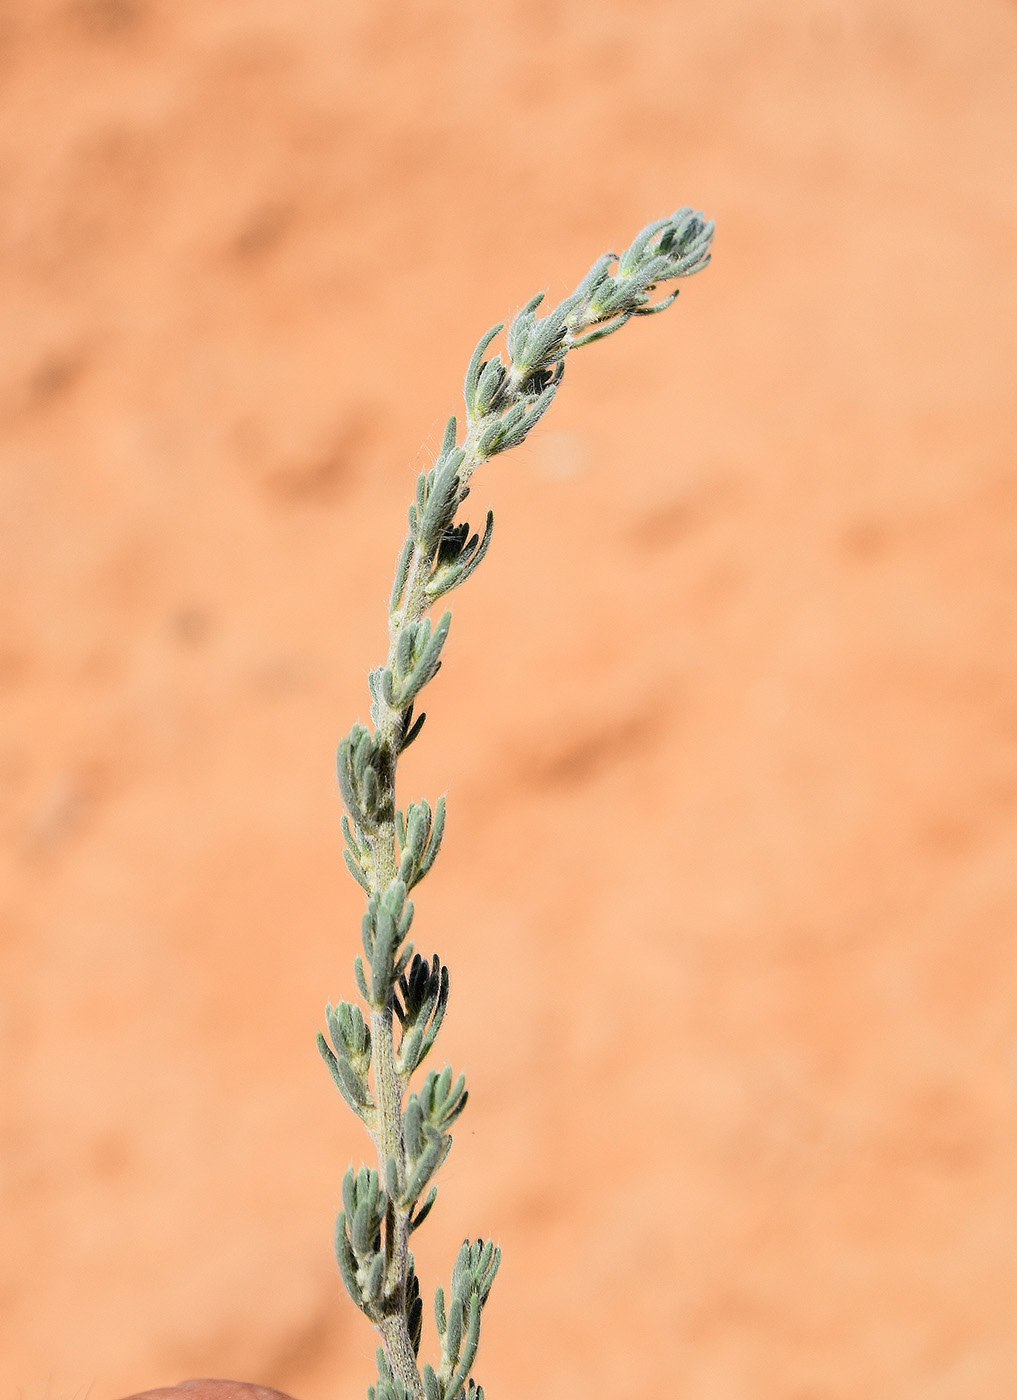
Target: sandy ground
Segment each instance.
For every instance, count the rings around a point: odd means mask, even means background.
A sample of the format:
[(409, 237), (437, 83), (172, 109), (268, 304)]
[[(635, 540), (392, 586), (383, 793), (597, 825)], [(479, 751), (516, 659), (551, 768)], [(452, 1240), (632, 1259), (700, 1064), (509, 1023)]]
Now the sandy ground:
[(199, 1374), (248, 1378), (310, 1400), (360, 1395), (373, 1373), (374, 1335), (341, 1294), (330, 1248), (341, 1171), (366, 1148), (313, 1049), (325, 999), (349, 994), (360, 901), (342, 866), (333, 747), (367, 703), (364, 673), (380, 659), (388, 582), (416, 472), (434, 448), (477, 335), (541, 287), (564, 293), (599, 253), (685, 202), (717, 218), (716, 261), (670, 312), (577, 355), (541, 434), (479, 479), (470, 505), (497, 514), (491, 556), (457, 602), (446, 667), (430, 693), (428, 730), (405, 763), (404, 796), (450, 794), (447, 847), (418, 902), (417, 943), (440, 950), (454, 978), (444, 1049), (473, 1090), (417, 1260), (429, 1295), (464, 1235), (494, 1234), (505, 1250), (476, 1371), (492, 1399), (665, 1396), (703, 1400), (1004, 1400), (1017, 1376), (1017, 479), (1017, 5), (1010, 0), (505, 0), (497, 6), (374, 0), (26, 0), (0, 9), (0, 430), (3, 436), (0, 673), (0, 1394), (24, 1400), (103, 1400)]

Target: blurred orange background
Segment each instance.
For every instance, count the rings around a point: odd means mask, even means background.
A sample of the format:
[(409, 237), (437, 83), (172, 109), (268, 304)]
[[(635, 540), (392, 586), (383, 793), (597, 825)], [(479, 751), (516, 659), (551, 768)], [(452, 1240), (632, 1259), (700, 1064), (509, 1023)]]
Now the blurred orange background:
[(381, 659), (389, 581), (417, 471), (430, 460), (478, 335), (541, 288), (564, 295), (598, 255), (685, 203), (717, 219), (715, 261), (670, 311), (573, 356), (554, 410), (529, 442), (476, 478), (471, 517), (497, 516), (490, 557), (461, 595), (425, 733), (403, 764), (402, 798), (450, 792), (446, 849), (417, 902), (416, 943), (450, 964), (453, 1000), (439, 1050), (468, 1075), (472, 1098), (416, 1256), (428, 1299), (465, 1235), (493, 1234), (505, 1250), (476, 1370), (491, 1398), (665, 1395), (691, 1400), (1003, 1400), (1017, 1376), (1017, 647), (1017, 5), (1010, 0), (507, 0), (497, 5), (338, 0), (37, 0), (5, 8), (0, 26), (2, 414), (0, 1393), (24, 1400), (102, 1400), (197, 1374), (252, 1378), (312, 1400), (362, 1394), (373, 1373), (374, 1334), (341, 1293), (330, 1245), (343, 1168), (369, 1150), (313, 1047), (325, 1000), (351, 994), (361, 898), (342, 867), (333, 749), (367, 704), (365, 671)]

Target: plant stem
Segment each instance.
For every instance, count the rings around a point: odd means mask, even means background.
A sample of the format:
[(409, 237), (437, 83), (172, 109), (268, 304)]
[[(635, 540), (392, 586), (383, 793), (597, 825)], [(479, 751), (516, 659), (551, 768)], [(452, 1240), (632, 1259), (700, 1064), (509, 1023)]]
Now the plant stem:
[(457, 420), (451, 417), (434, 467), (421, 473), (389, 605), (387, 661), (370, 674), (372, 732), (358, 723), (339, 746), (338, 777), (348, 815), (343, 818), (346, 864), (368, 897), (362, 932), (366, 962), (358, 956), (354, 971), (370, 1016), (346, 1002), (326, 1008), (332, 1045), (319, 1035), (319, 1048), (344, 1099), (368, 1126), (377, 1152), (378, 1170), (347, 1170), (336, 1234), (337, 1260), (347, 1291), (383, 1335), (377, 1386), (369, 1389), (370, 1400), (484, 1400), (471, 1375), (480, 1333), (480, 1317), (502, 1256), (492, 1241), (465, 1241), (456, 1259), (449, 1294), (438, 1289), (434, 1307), (442, 1353), (436, 1367), (418, 1365), (423, 1305), (409, 1247), (409, 1235), (431, 1210), (436, 1187), (421, 1199), (452, 1145), (450, 1129), (467, 1101), (464, 1075), (453, 1081), (451, 1067), (429, 1072), (403, 1108), (409, 1080), (431, 1049), (448, 1003), (448, 973), (436, 953), (429, 963), (406, 941), (413, 915), (407, 892), (427, 874), (441, 845), (445, 799), (396, 808), (396, 777), (399, 753), (418, 734), (424, 715), (412, 718), (419, 694), (438, 669), (451, 615), (446, 612), (435, 626), (426, 617), (435, 602), (468, 578), (487, 552), (493, 521), (490, 511), (482, 536), (455, 519), (477, 467), (522, 441), (547, 410), (557, 390), (569, 351), (613, 333), (633, 317), (654, 314), (670, 304), (676, 294), (653, 300), (658, 283), (688, 276), (707, 265), (713, 226), (690, 208), (644, 228), (624, 254), (599, 258), (571, 296), (544, 317), (536, 314), (543, 296), (532, 298), (513, 319), (506, 336), (507, 359), (485, 352), (503, 327), (494, 327), (479, 341), (465, 376), (465, 438), (457, 445)]
[[(402, 1100), (404, 1087), (395, 1066), (394, 1015), (391, 1000), (381, 1009), (372, 1009), (370, 1020), (373, 1054), (373, 1074), (377, 1115), (373, 1137), (376, 1147), (381, 1180), (386, 1181), (388, 1161), (394, 1161), (400, 1187), (405, 1182), (405, 1153), (402, 1136)], [(379, 1323), (391, 1369), (415, 1400), (424, 1400), (424, 1391), (407, 1325), (405, 1306), (410, 1211), (389, 1202), (386, 1233), (388, 1252), (388, 1293), (394, 1306)], [(383, 895), (397, 876), (394, 821), (385, 821), (370, 844), (374, 863), (373, 894)], [(397, 733), (400, 721), (398, 713), (390, 711), (395, 731), (389, 741), (388, 790), (383, 797), (394, 812)]]
[[(386, 1179), (388, 1160), (395, 1160), (399, 1184), (404, 1185), (406, 1168), (402, 1129), (402, 1102), (404, 1085), (395, 1067), (394, 1020), (391, 1002), (380, 1010), (373, 1010), (370, 1019), (373, 1050), (373, 1071), (377, 1120), (374, 1138), (382, 1182)], [(397, 1307), (380, 1324), (388, 1359), (394, 1373), (416, 1400), (424, 1400), (424, 1389), (407, 1326), (404, 1304), (408, 1272), (410, 1209), (401, 1210), (394, 1203), (389, 1206), (387, 1237), (390, 1253), (387, 1270), (390, 1295)], [(387, 665), (394, 666), (400, 637), (407, 627), (421, 620), (432, 604), (426, 593), (431, 561), (415, 545), (407, 575), (402, 606), (392, 612), (389, 623), (390, 642)], [(395, 812), (397, 758), (403, 727), (402, 713), (377, 700), (376, 735), (388, 753), (382, 782), (382, 803)], [(370, 842), (375, 871), (370, 893), (382, 896), (398, 876), (394, 822), (385, 821)], [(477, 425), (470, 421), (464, 444), (465, 456), (459, 471), (459, 501), (465, 497), (468, 480), (483, 460), (476, 447)]]

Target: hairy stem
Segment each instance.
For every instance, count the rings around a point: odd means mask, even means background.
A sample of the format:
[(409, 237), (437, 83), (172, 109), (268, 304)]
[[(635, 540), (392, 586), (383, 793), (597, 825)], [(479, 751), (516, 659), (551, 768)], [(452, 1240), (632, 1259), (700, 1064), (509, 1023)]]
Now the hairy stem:
[[(395, 1066), (394, 1017), (391, 1003), (371, 1014), (371, 1026), (377, 1123), (374, 1136), (381, 1178), (385, 1180), (388, 1160), (395, 1160), (399, 1185), (405, 1184), (406, 1164), (402, 1133), (402, 1103), (404, 1087)], [(408, 1271), (410, 1211), (390, 1204), (387, 1221), (388, 1267), (388, 1289), (393, 1308), (380, 1324), (389, 1362), (396, 1376), (417, 1400), (424, 1400), (424, 1389), (405, 1318), (405, 1296)], [(431, 565), (422, 550), (415, 546), (408, 571), (402, 606), (392, 612), (389, 625), (390, 641), (387, 664), (394, 665), (400, 638), (407, 627), (420, 621), (432, 605), (426, 591)], [(401, 712), (377, 701), (376, 738), (383, 744), (388, 756), (381, 801), (395, 811), (397, 762), (403, 727)], [(394, 824), (386, 821), (370, 843), (375, 873), (371, 892), (382, 896), (398, 875)], [(464, 499), (467, 480), (482, 460), (476, 449), (477, 426), (470, 422), (464, 447), (466, 454), (459, 471), (459, 500)]]
[[(391, 1369), (415, 1400), (424, 1400), (424, 1390), (408, 1329), (405, 1311), (405, 1297), (408, 1268), (409, 1212), (390, 1201), (386, 1221), (387, 1268), (386, 1291), (391, 1306), (379, 1323)], [(377, 1114), (373, 1136), (376, 1147), (381, 1181), (386, 1181), (388, 1161), (395, 1161), (398, 1185), (405, 1184), (405, 1153), (402, 1136), (402, 1108), (403, 1084), (395, 1067), (394, 1016), (391, 1000), (382, 1008), (372, 1010), (370, 1021), (373, 1052), (373, 1076)], [(371, 843), (375, 874), (373, 894), (383, 895), (397, 876), (394, 822), (384, 822)], [(393, 732), (389, 745), (390, 759), (386, 767), (389, 781), (383, 799), (394, 811), (397, 733)], [(398, 729), (399, 714), (389, 710)]]
[[(442, 1356), (437, 1367), (417, 1365), (423, 1307), (409, 1249), (409, 1236), (430, 1210), (436, 1190), (430, 1183), (452, 1144), (450, 1129), (466, 1103), (465, 1077), (453, 1078), (452, 1070), (430, 1071), (404, 1104), (408, 1082), (429, 1051), (444, 1017), (449, 982), (439, 958), (424, 959), (406, 942), (413, 914), (406, 894), (429, 870), (441, 844), (445, 799), (396, 809), (396, 775), (400, 750), (419, 733), (424, 715), (411, 719), (419, 694), (439, 668), (450, 616), (433, 625), (426, 617), (435, 602), (469, 577), (488, 549), (493, 519), (489, 511), (482, 535), (455, 518), (478, 466), (522, 441), (547, 410), (558, 388), (569, 351), (613, 333), (633, 317), (653, 314), (670, 304), (676, 293), (654, 300), (657, 284), (693, 274), (708, 263), (713, 226), (692, 209), (683, 209), (646, 227), (620, 257), (606, 253), (570, 295), (545, 317), (536, 315), (543, 296), (536, 296), (515, 316), (506, 334), (507, 358), (485, 352), (503, 327), (494, 327), (481, 339), (466, 371), (464, 440), (457, 446), (457, 421), (451, 418), (435, 465), (420, 476), (390, 603), (387, 662), (370, 674), (372, 732), (358, 723), (339, 746), (339, 783), (348, 814), (343, 820), (347, 866), (368, 897), (363, 926), (364, 957), (354, 967), (370, 1018), (346, 1002), (326, 1009), (332, 1044), (319, 1037), (319, 1048), (343, 1097), (368, 1127), (377, 1150), (378, 1170), (347, 1170), (336, 1234), (337, 1263), (350, 1296), (382, 1332), (378, 1379), (369, 1400), (484, 1400), (471, 1374), (480, 1334), (480, 1317), (501, 1259), (493, 1241), (464, 1242), (457, 1257), (448, 1298), (439, 1288), (434, 1301)], [(395, 1019), (402, 1030), (397, 1050)]]

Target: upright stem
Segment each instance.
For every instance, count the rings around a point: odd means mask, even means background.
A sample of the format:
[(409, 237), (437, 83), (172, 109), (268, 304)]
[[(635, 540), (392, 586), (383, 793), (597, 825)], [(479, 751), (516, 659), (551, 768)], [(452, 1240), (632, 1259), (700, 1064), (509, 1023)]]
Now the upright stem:
[[(405, 1154), (402, 1131), (402, 1106), (403, 1086), (395, 1066), (394, 1015), (391, 1000), (381, 1009), (373, 1009), (370, 1018), (375, 1099), (377, 1113), (374, 1137), (382, 1183), (387, 1180), (387, 1163), (394, 1160), (399, 1186), (405, 1182)], [(409, 1211), (389, 1202), (385, 1237), (389, 1252), (386, 1293), (392, 1303), (379, 1325), (392, 1371), (415, 1400), (424, 1400), (424, 1390), (407, 1324), (405, 1302), (408, 1269)], [(383, 895), (397, 876), (394, 821), (382, 823), (371, 843), (375, 875), (373, 894)], [(394, 812), (396, 756), (394, 743), (390, 747), (388, 799)]]
[[(451, 1145), (450, 1129), (466, 1102), (464, 1076), (453, 1083), (451, 1068), (429, 1073), (403, 1112), (407, 1081), (431, 1048), (448, 1000), (448, 974), (436, 955), (431, 965), (404, 943), (412, 916), (405, 893), (430, 870), (441, 842), (445, 805), (412, 804), (400, 815), (395, 806), (397, 765), (410, 723), (418, 695), (438, 669), (449, 622), (447, 613), (434, 628), (423, 621), (433, 603), (469, 577), (488, 549), (491, 513), (482, 537), (455, 519), (478, 466), (523, 441), (555, 396), (569, 350), (612, 333), (634, 316), (654, 314), (674, 298), (651, 299), (658, 283), (694, 274), (708, 263), (713, 226), (689, 208), (644, 228), (625, 253), (601, 257), (570, 297), (545, 317), (535, 315), (543, 297), (535, 297), (514, 317), (506, 336), (508, 359), (483, 356), (501, 327), (492, 328), (480, 341), (465, 375), (466, 431), (461, 447), (456, 445), (456, 419), (450, 419), (439, 458), (420, 478), (390, 604), (388, 658), (371, 676), (373, 733), (358, 723), (339, 747), (339, 781), (348, 813), (343, 826), (349, 870), (369, 896), (363, 931), (366, 963), (358, 957), (355, 971), (370, 1017), (345, 1002), (327, 1009), (332, 1045), (319, 1035), (319, 1047), (345, 1100), (370, 1128), (380, 1170), (347, 1170), (336, 1237), (337, 1261), (350, 1297), (377, 1324), (385, 1343), (374, 1400), (484, 1400), (470, 1376), (480, 1335), (480, 1316), (501, 1257), (492, 1241), (463, 1242), (453, 1270), (451, 1293), (435, 1300), (442, 1357), (437, 1368), (418, 1366), (414, 1340), (420, 1336), (421, 1302), (409, 1252), (409, 1232), (428, 1214), (435, 1188), (418, 1204)], [(398, 1063), (394, 1036), (397, 1014), (402, 1033)]]
[[(374, 1137), (382, 1182), (387, 1179), (387, 1163), (394, 1160), (399, 1186), (405, 1185), (406, 1159), (402, 1127), (402, 1101), (404, 1086), (395, 1067), (394, 1017), (391, 999), (382, 1010), (371, 1010), (371, 1027), (375, 1097), (377, 1116)], [(416, 1400), (424, 1400), (424, 1389), (407, 1324), (405, 1303), (409, 1264), (410, 1209), (389, 1204), (387, 1222), (388, 1263), (386, 1292), (394, 1307), (380, 1322), (388, 1359), (394, 1373)], [(387, 665), (393, 666), (400, 638), (406, 627), (420, 621), (431, 604), (426, 592), (431, 562), (418, 547), (414, 548), (405, 584), (402, 606), (394, 610), (389, 621), (390, 643)], [(377, 701), (376, 735), (389, 755), (385, 770), (388, 791), (383, 795), (394, 814), (397, 761), (403, 721), (400, 712)], [(398, 875), (394, 822), (384, 822), (370, 842), (374, 866), (373, 893), (382, 896)], [(473, 470), (480, 464), (475, 445), (475, 427), (470, 423), (464, 445), (466, 453), (460, 469), (460, 497)]]

